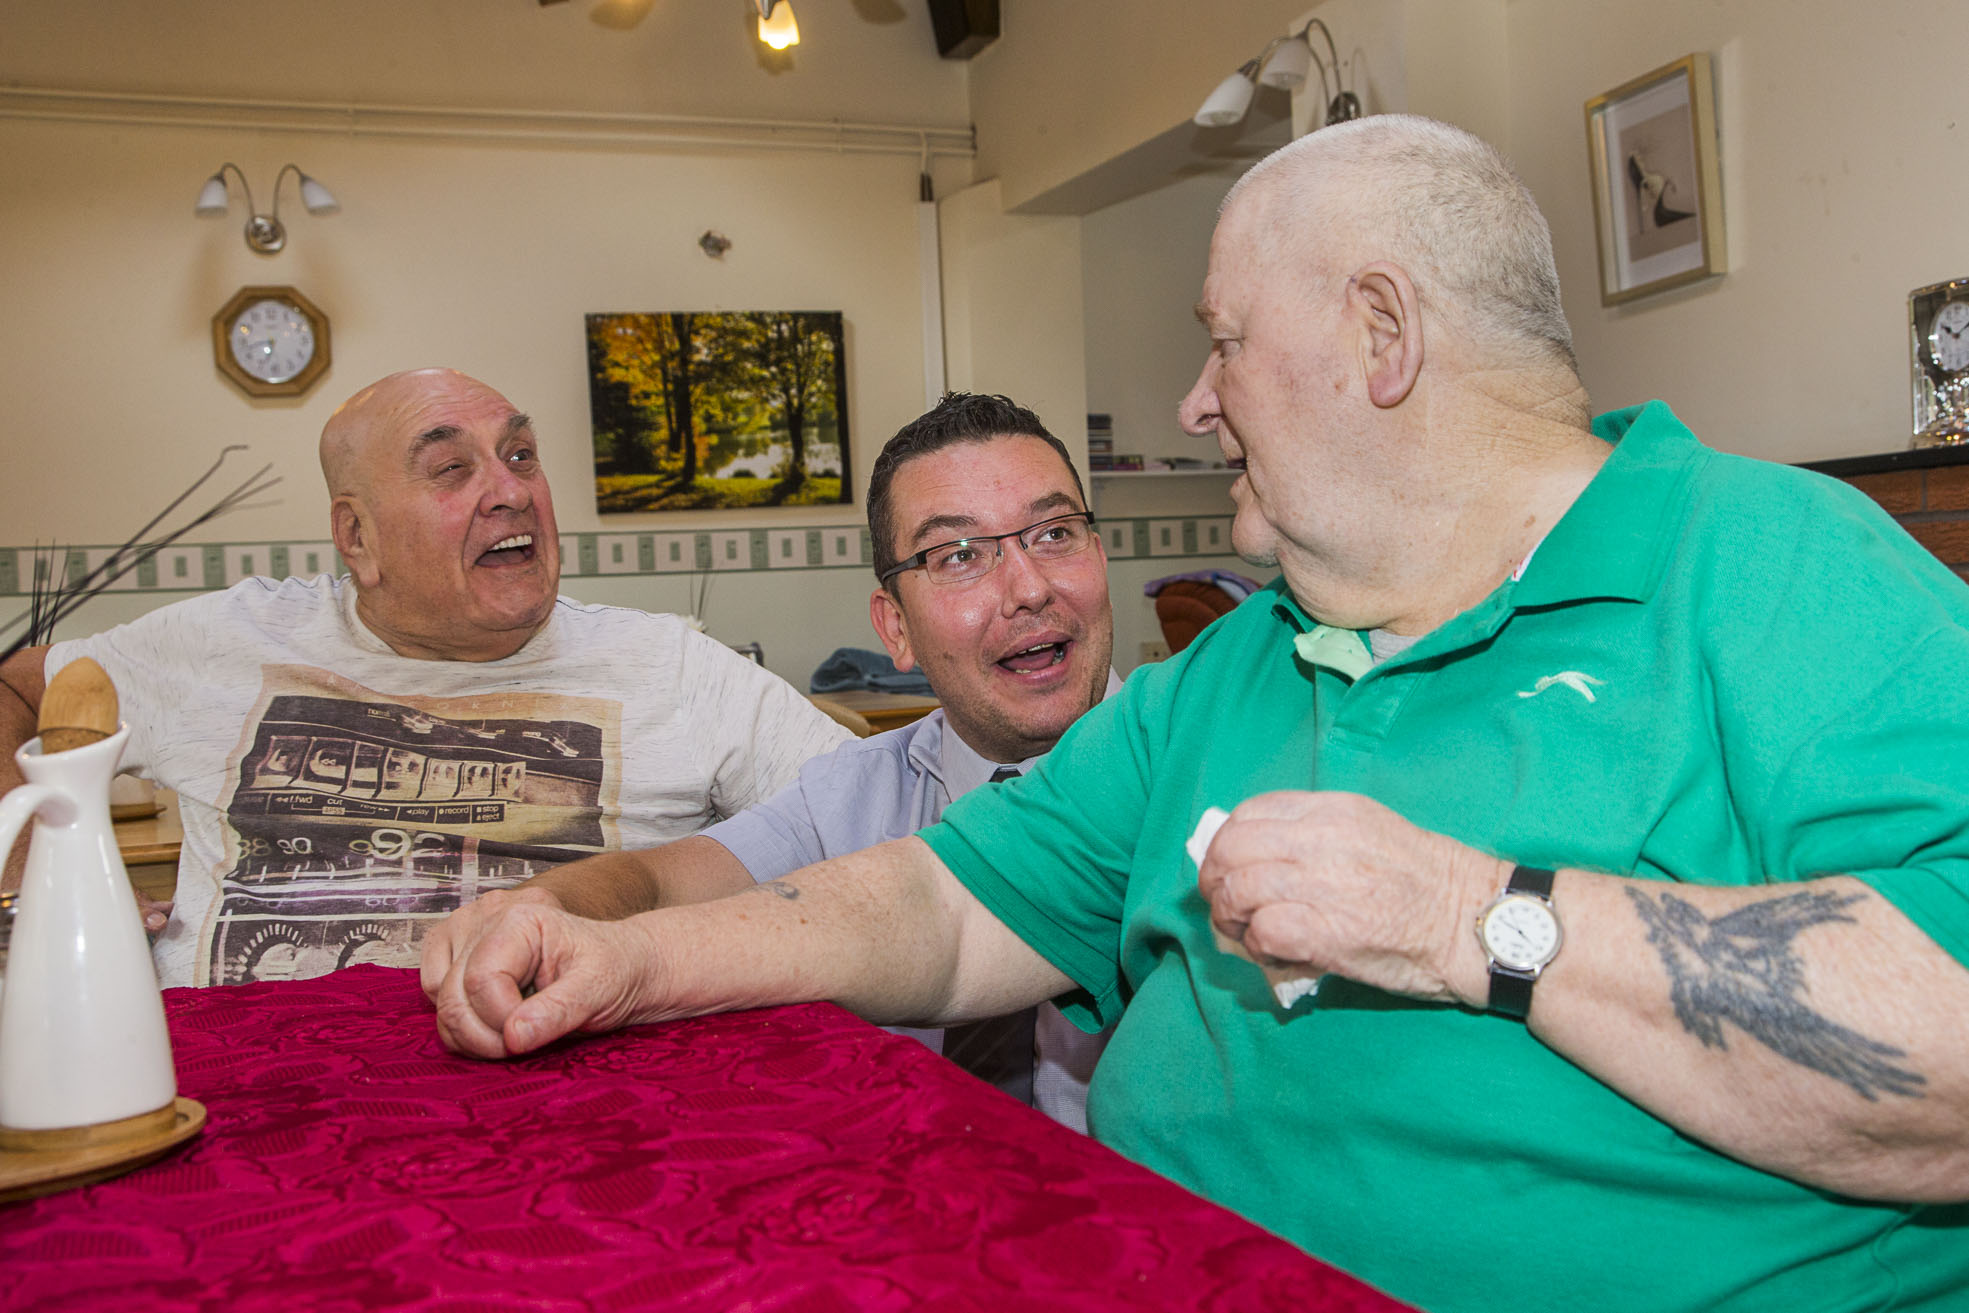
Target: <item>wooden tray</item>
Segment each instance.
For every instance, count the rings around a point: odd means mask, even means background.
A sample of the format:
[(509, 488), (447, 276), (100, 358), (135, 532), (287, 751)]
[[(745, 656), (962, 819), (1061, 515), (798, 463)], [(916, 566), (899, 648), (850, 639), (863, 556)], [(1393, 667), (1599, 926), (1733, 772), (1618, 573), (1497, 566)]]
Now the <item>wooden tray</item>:
[(198, 1132), (206, 1121), (206, 1109), (200, 1102), (180, 1097), (175, 1100), (168, 1119), (158, 1116), (158, 1123), (135, 1135), (98, 1143), (88, 1143), (90, 1128), (81, 1128), (82, 1134), (67, 1131), (28, 1133), (86, 1141), (61, 1147), (33, 1149), (0, 1148), (0, 1204), (16, 1202), (105, 1180), (157, 1159)]

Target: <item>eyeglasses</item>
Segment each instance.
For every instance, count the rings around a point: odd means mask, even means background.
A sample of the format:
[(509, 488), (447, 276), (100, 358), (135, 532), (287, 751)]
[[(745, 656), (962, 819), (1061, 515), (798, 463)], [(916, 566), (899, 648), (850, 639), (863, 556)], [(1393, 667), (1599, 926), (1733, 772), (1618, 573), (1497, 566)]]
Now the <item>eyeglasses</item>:
[(1094, 538), (1095, 515), (1085, 511), (1047, 519), (1012, 533), (981, 535), (940, 544), (911, 555), (881, 574), (878, 580), (885, 585), (896, 575), (909, 569), (922, 568), (932, 583), (943, 585), (962, 583), (980, 578), (996, 568), (1003, 554), (1005, 539), (1016, 539), (1026, 555), (1039, 562), (1072, 556), (1086, 549)]

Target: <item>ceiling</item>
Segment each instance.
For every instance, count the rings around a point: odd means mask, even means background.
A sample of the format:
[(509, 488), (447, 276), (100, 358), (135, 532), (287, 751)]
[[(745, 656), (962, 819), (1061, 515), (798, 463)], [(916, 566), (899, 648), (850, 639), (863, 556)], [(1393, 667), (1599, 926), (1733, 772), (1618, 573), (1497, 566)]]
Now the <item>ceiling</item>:
[(149, 0), (0, 0), (0, 82), (24, 86), (260, 100), (856, 121), (954, 126), (969, 123), (966, 62), (940, 59), (923, 0), (805, 0), (797, 6), (803, 42), (785, 53), (770, 52), (756, 41), (753, 0), (657, 0), (632, 27), (597, 20), (623, 17), (623, 0), (576, 0), (547, 7), (530, 0), (209, 0), (165, 5)]

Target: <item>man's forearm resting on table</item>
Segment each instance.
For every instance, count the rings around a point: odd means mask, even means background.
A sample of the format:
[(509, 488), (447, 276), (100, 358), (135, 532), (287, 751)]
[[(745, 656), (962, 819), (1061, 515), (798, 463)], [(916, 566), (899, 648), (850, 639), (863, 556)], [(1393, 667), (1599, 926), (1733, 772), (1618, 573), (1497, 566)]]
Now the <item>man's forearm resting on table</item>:
[(546, 906), (588, 920), (617, 921), (663, 906), (673, 906), (719, 898), (752, 887), (749, 873), (722, 845), (701, 836), (690, 836), (654, 850), (600, 854), (558, 867), (508, 890), (493, 890), (460, 908), (426, 933), (420, 953), (420, 973), (425, 990), (434, 1000), (456, 962), (469, 957), (485, 934), (522, 905)]
[(658, 908), (712, 900), (745, 890), (753, 883), (748, 871), (729, 850), (715, 840), (694, 835), (651, 849), (600, 854), (558, 867), (530, 880), (523, 887), (547, 890), (568, 912), (591, 919), (616, 920)]
[(937, 1023), (1001, 1014), (1063, 992), (1071, 983), (986, 911), (919, 840), (911, 838), (883, 844), (717, 901), (650, 912), (604, 927), (536, 907), (516, 907), (452, 967), (437, 994), (439, 1029), (452, 1045), (485, 1057), (529, 1050), (562, 1034), (741, 1008), (820, 1000), (833, 1000), (875, 1021)]
[(1864, 1197), (1930, 1201), (1969, 1199), (1969, 1059), (1960, 1040), (1960, 1019), (1969, 1013), (1969, 972), (1867, 884), (1845, 877), (1745, 889), (1669, 884), (1564, 871), (1555, 892), (1568, 943), (1540, 983), (1531, 1021), (1537, 1036), (1680, 1129), (1769, 1170), (1818, 1186)]

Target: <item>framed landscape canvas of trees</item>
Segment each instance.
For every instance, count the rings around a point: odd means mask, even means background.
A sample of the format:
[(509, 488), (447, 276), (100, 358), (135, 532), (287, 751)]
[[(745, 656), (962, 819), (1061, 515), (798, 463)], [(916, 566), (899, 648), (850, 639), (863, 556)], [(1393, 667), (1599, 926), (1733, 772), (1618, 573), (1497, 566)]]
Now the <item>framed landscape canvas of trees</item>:
[(846, 405), (842, 315), (837, 311), (596, 313), (585, 316), (597, 504), (601, 513), (837, 503), (851, 500), (852, 479)]

